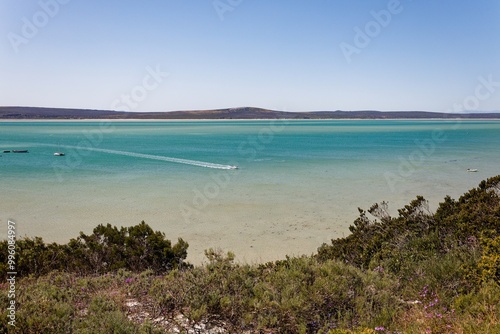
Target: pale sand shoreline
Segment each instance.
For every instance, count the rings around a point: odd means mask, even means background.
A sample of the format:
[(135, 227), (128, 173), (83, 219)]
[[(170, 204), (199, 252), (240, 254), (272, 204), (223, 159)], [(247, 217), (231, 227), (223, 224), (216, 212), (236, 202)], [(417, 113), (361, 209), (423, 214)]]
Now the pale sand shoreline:
[[(323, 244), (331, 240), (349, 235), (348, 228), (358, 215), (357, 207), (367, 209), (373, 203), (389, 199), (391, 213), (396, 214), (398, 209), (407, 204), (415, 196), (407, 196), (407, 200), (395, 201), (385, 196), (367, 196), (363, 198), (346, 200), (330, 210), (326, 203), (307, 203), (299, 208), (295, 205), (263, 204), (248, 204), (236, 206), (217, 205), (212, 209), (193, 217), (187, 222), (172, 214), (176, 207), (175, 203), (139, 207), (133, 207), (133, 199), (121, 199), (117, 198), (107, 201), (105, 206), (100, 203), (98, 198), (93, 204), (82, 207), (77, 203), (49, 208), (42, 204), (35, 206), (31, 203), (26, 211), (26, 205), (18, 206), (16, 210), (10, 210), (0, 219), (0, 223), (6, 223), (5, 218), (15, 218), (20, 236), (26, 235), (31, 237), (40, 236), (47, 242), (65, 243), (79, 235), (79, 230), (89, 235), (98, 224), (109, 224), (117, 226), (129, 226), (139, 224), (143, 219), (155, 230), (163, 232), (174, 244), (179, 237), (189, 243), (187, 260), (196, 265), (206, 262), (204, 251), (209, 248), (217, 248), (235, 253), (237, 263), (260, 263), (282, 259), (288, 256), (312, 255)], [(430, 200), (431, 209), (435, 209), (444, 196), (424, 196)], [(22, 194), (11, 191), (13, 197), (22, 198)], [(14, 208), (16, 204), (7, 202), (7, 208)], [(49, 194), (47, 201), (58, 201)], [(24, 203), (33, 201), (23, 199)]]
[[(187, 261), (197, 265), (206, 261), (204, 254), (205, 249), (213, 248), (235, 253), (237, 262), (244, 263), (260, 263), (282, 259), (288, 255), (292, 256), (309, 255), (315, 252), (321, 244), (336, 238), (349, 235), (348, 227), (352, 222), (338, 216), (329, 218), (312, 215), (318, 218), (308, 218), (304, 215), (288, 215), (281, 217), (277, 216), (273, 218), (239, 219), (235, 221), (222, 217), (218, 220), (202, 217), (188, 224), (181, 222), (169, 221), (165, 222), (165, 215), (157, 212), (153, 214), (146, 215), (141, 212), (124, 212), (123, 208), (114, 209), (108, 217), (103, 216), (103, 210), (93, 213), (89, 213), (82, 210), (67, 216), (66, 210), (50, 219), (51, 229), (44, 228), (43, 224), (33, 224), (33, 221), (47, 221), (49, 215), (44, 213), (38, 208), (27, 213), (17, 212), (8, 215), (10, 220), (13, 216), (18, 228), (19, 236), (42, 237), (47, 242), (67, 243), (71, 238), (76, 238), (81, 230), (86, 234), (91, 234), (93, 228), (100, 224), (109, 224), (117, 226), (131, 226), (139, 223), (142, 219), (155, 230), (164, 232), (167, 239), (171, 240), (174, 245), (180, 237), (189, 244)], [(253, 214), (250, 212), (241, 212), (241, 216)], [(114, 217), (120, 215), (117, 211), (121, 211), (122, 219)], [(0, 223), (6, 224), (2, 216)]]

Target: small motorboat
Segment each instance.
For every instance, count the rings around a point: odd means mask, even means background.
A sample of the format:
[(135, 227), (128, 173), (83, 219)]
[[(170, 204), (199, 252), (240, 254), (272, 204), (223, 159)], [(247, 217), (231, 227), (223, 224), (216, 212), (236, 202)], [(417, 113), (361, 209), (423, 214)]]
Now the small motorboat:
[(476, 172), (479, 170), (477, 169), (473, 169), (469, 168), (468, 167), (467, 172)]
[(3, 150), (3, 153), (9, 153), (12, 151), (8, 150)]
[(57, 156), (65, 156), (65, 153), (61, 152), (56, 152), (52, 155)]
[(13, 153), (29, 153), (28, 150), (12, 150)]

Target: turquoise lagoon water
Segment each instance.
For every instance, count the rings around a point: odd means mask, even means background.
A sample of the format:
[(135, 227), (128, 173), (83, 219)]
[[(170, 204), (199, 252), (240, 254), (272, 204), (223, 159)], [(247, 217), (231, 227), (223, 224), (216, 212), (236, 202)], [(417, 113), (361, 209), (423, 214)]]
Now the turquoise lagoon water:
[[(41, 236), (48, 241), (65, 242), (82, 231), (89, 233), (99, 223), (129, 226), (144, 220), (154, 228), (165, 232), (168, 238), (182, 237), (190, 243), (189, 260), (199, 263), (203, 258), (203, 250), (213, 246), (234, 251), (241, 261), (265, 261), (283, 257), (287, 254), (310, 254), (322, 243), (348, 233), (348, 227), (356, 217), (358, 207), (367, 208), (375, 202), (388, 201), (392, 213), (418, 195), (426, 197), (433, 209), (445, 195), (458, 196), (484, 179), (500, 173), (500, 121), (412, 120), (387, 120), (277, 121), (206, 121), (96, 122), (80, 121), (0, 122), (0, 150), (27, 149), (29, 154), (0, 153), (0, 222), (5, 226), (8, 219), (16, 220), (20, 235)], [(66, 152), (64, 157), (53, 156), (56, 151)], [(476, 173), (467, 172), (468, 167), (478, 169)], [(237, 165), (239, 169), (224, 169)], [(6, 227), (0, 235), (5, 238)]]

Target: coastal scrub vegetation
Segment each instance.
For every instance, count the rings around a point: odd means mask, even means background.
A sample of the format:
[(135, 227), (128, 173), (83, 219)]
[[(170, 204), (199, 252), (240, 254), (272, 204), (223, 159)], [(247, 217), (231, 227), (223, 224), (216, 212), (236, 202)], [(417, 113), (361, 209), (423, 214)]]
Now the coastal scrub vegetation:
[[(39, 238), (25, 238), (17, 241), (18, 278), (16, 289), (16, 327), (8, 327), (7, 313), (3, 312), (0, 317), (0, 332), (25, 333), (287, 333), (324, 333), (337, 334), (360, 333), (500, 333), (500, 175), (480, 183), (457, 200), (446, 197), (435, 212), (431, 212), (425, 199), (420, 196), (398, 211), (397, 217), (391, 217), (385, 202), (375, 204), (354, 221), (350, 235), (320, 246), (316, 254), (253, 265), (237, 263), (233, 253), (210, 249), (206, 251), (207, 263), (200, 266), (192, 266), (185, 262), (188, 244), (181, 239), (173, 247), (162, 233), (153, 231), (146, 223), (126, 228), (99, 225), (90, 236), (82, 234), (65, 245), (46, 244)], [(8, 305), (7, 284), (3, 283), (0, 298), (0, 307), (5, 311)], [(0, 256), (3, 266), (7, 257), (7, 244), (3, 241)], [(6, 274), (6, 267), (0, 268), (2, 275)]]
[[(179, 238), (177, 243), (172, 246), (171, 241), (166, 239), (164, 233), (155, 231), (143, 221), (135, 226), (118, 228), (109, 224), (105, 226), (101, 224), (94, 228), (93, 233), (88, 236), (81, 231), (79, 236), (62, 245), (55, 243), (46, 244), (40, 237), (29, 238), (29, 237), (16, 240), (15, 260), (17, 277), (30, 276), (37, 277), (51, 272), (55, 270), (74, 273), (82, 275), (89, 274), (101, 274), (114, 272), (121, 268), (137, 272), (148, 270), (152, 270), (157, 273), (166, 272), (173, 269), (190, 265), (184, 262), (187, 256), (188, 243)], [(5, 276), (8, 270), (7, 265), (8, 254), (7, 250), (8, 242), (5, 240), (0, 242), (1, 249), (0, 256), (0, 275)]]

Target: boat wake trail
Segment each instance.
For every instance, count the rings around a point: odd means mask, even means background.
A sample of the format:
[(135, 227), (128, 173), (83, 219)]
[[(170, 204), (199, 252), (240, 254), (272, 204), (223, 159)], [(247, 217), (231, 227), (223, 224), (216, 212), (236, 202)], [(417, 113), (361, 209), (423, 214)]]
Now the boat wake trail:
[(184, 164), (201, 167), (217, 169), (235, 169), (239, 168), (236, 166), (219, 164), (201, 161), (186, 159), (154, 155), (123, 151), (89, 147), (84, 147), (64, 145), (38, 144), (40, 146), (47, 146), (82, 150), (93, 151), (111, 154), (127, 156), (140, 158), (170, 162)]
[(133, 157), (149, 159), (163, 161), (177, 163), (190, 165), (208, 168), (221, 169), (234, 169), (236, 166), (218, 164), (214, 163), (185, 159), (169, 157), (138, 153), (122, 151), (113, 150), (105, 149), (93, 148), (92, 150), (105, 153), (121, 155), (129, 156)]

